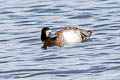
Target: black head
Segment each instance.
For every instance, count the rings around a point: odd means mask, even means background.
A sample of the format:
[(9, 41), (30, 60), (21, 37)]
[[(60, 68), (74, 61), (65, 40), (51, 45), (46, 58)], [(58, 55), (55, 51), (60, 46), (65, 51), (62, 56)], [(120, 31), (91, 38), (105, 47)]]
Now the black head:
[(51, 33), (51, 32), (50, 28), (46, 27), (44, 27), (41, 32), (41, 40), (43, 41), (48, 39)]

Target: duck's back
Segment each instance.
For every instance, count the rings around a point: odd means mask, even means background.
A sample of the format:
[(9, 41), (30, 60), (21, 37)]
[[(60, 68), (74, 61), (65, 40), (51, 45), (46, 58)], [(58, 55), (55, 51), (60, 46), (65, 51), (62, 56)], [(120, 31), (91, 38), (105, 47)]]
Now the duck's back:
[(79, 30), (67, 30), (69, 31), (64, 31), (63, 34), (63, 38), (66, 43), (72, 43), (81, 42), (82, 40), (81, 34)]
[(58, 39), (56, 40), (60, 40), (58, 41), (63, 43), (61, 44), (67, 44), (72, 43), (81, 42), (88, 39), (90, 37), (91, 33), (90, 34), (87, 30), (81, 29), (74, 27), (68, 26), (70, 27), (66, 27), (61, 30), (56, 32), (55, 35), (57, 35)]

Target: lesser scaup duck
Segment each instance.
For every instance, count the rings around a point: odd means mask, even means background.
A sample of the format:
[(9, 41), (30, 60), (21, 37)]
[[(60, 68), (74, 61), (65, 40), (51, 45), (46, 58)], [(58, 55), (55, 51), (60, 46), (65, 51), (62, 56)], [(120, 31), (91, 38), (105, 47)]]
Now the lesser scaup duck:
[(43, 43), (43, 47), (41, 47), (47, 49), (48, 47), (57, 46), (61, 47), (67, 44), (75, 43), (80, 42), (82, 42), (88, 40), (92, 33), (92, 31), (90, 30), (80, 29), (76, 27), (68, 26), (69, 27), (64, 27), (64, 28), (58, 31), (54, 34), (53, 35), (55, 36), (51, 37), (51, 32), (50, 28), (46, 27), (43, 28), (41, 32), (41, 39)]

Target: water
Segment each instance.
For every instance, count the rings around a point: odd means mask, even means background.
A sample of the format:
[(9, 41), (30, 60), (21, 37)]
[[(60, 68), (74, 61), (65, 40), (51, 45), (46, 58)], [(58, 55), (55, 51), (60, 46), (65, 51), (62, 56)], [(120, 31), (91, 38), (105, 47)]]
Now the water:
[[(0, 0), (0, 80), (120, 80), (120, 0)], [(77, 45), (64, 47), (62, 48), (54, 47), (47, 50), (41, 49), (42, 43), (40, 39), (40, 32), (43, 27), (48, 27), (52, 28), (54, 32), (64, 27), (69, 25), (78, 27), (83, 29), (94, 30), (90, 40), (86, 42)]]

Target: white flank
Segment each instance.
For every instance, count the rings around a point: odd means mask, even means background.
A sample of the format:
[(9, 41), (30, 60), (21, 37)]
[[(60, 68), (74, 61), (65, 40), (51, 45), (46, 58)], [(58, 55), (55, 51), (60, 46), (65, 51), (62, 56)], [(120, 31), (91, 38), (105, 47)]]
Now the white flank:
[(76, 30), (78, 31), (71, 30), (63, 32), (64, 40), (68, 43), (72, 43), (81, 42), (81, 36), (80, 31)]

